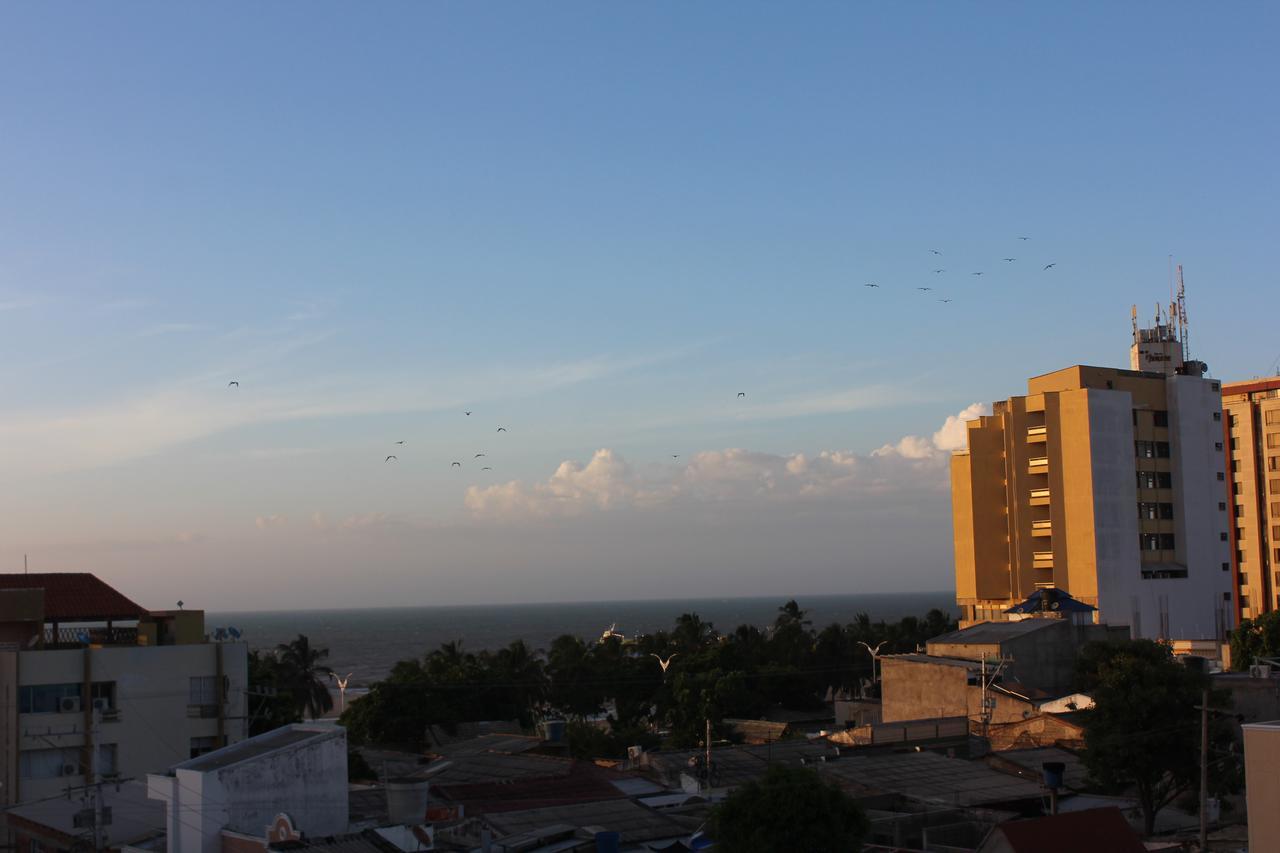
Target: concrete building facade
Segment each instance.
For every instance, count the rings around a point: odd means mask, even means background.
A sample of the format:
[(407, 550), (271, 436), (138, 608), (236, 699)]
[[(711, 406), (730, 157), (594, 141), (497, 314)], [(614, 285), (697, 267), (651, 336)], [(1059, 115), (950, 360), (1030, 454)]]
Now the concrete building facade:
[(992, 414), (968, 423), (968, 449), (953, 454), (951, 470), (957, 593), (962, 625), (1007, 618), (1004, 611), (1042, 589), (1058, 589), (1097, 609), (1096, 621), (1129, 627), (1134, 637), (1219, 641), (1234, 622), (1226, 479), (1220, 384), (1203, 376), (1204, 364), (1183, 361), (1181, 345), (1165, 326), (1136, 331), (1130, 363), (1143, 368), (1126, 370), (1078, 365), (1030, 379), (1027, 394), (995, 403)]
[(247, 650), (243, 643), (206, 643), (202, 611), (148, 612), (90, 574), (28, 575), (0, 575), (0, 799), (6, 806), (58, 795), (98, 779), (135, 778), (246, 737)]
[(1231, 546), (1240, 618), (1254, 618), (1280, 607), (1280, 487), (1280, 376), (1267, 379), (1224, 384), (1222, 389), (1226, 440), (1230, 457), (1228, 475), (1230, 482)]

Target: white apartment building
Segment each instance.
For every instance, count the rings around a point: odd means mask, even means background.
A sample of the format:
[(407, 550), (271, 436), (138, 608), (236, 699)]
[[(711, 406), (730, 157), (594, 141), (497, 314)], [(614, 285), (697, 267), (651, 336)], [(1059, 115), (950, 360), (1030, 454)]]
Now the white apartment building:
[(247, 649), (243, 643), (207, 641), (202, 611), (147, 611), (90, 573), (0, 574), (0, 804), (11, 805), (59, 794), (101, 778), (139, 778), (245, 738), (247, 729)]

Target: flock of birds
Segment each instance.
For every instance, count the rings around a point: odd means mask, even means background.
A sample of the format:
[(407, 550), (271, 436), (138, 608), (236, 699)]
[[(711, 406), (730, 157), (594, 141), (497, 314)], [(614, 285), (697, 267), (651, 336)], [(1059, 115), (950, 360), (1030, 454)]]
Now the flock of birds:
[[(398, 454), (390, 453), (384, 457), (384, 464), (399, 462)], [(483, 452), (475, 453), (471, 462), (487, 458), (487, 454)], [(927, 293), (935, 290), (930, 286), (917, 286), (915, 290)], [(882, 285), (868, 281), (863, 287), (878, 290)], [(453, 460), (449, 468), (462, 468), (464, 463), (460, 460)], [(1057, 266), (1056, 261), (1044, 265), (1042, 271), (1049, 271)], [(946, 274), (947, 268), (933, 268), (932, 273), (936, 275)], [(237, 380), (230, 380), (227, 388), (239, 388), (241, 383)], [(1005, 257), (1000, 260), (1006, 263), (1016, 263), (1017, 257)], [(939, 297), (937, 301), (941, 303), (950, 303), (954, 300), (949, 297)], [(936, 249), (930, 249), (931, 256), (942, 257), (943, 253)], [(491, 465), (482, 465), (479, 470), (486, 472), (494, 470)], [(392, 443), (398, 448), (406, 445), (405, 440), (398, 440)], [(504, 433), (509, 432), (505, 426), (498, 426), (495, 433)], [(973, 271), (970, 275), (979, 277), (984, 275), (986, 271)], [(746, 392), (738, 391), (736, 397), (740, 399), (746, 398)], [(469, 417), (473, 415), (473, 410), (463, 410), (464, 416)], [(1032, 238), (1020, 235), (1017, 239), (1024, 242)], [(672, 454), (671, 459), (680, 459), (680, 454)]]
[[(935, 290), (932, 286), (917, 286), (915, 290), (927, 293)], [(933, 268), (932, 273), (936, 275), (948, 272), (945, 268)], [(1058, 265), (1054, 262), (1045, 265), (1042, 271), (1049, 271)], [(877, 283), (866, 283), (863, 287), (877, 289), (882, 286)], [(1014, 257), (1003, 257), (1002, 261), (1008, 263), (1015, 263), (1018, 259)], [(936, 257), (941, 257), (943, 253), (936, 249), (929, 249), (930, 253)], [(951, 303), (953, 298), (938, 298), (938, 303)], [(980, 277), (984, 275), (986, 271), (974, 271), (970, 275)], [(1031, 238), (1027, 236), (1020, 236), (1016, 239), (1028, 242)]]

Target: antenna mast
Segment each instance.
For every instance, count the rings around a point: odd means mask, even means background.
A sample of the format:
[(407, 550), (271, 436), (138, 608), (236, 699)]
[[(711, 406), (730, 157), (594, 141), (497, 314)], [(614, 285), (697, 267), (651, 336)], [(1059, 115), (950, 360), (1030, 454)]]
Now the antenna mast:
[(1179, 319), (1180, 341), (1182, 345), (1184, 361), (1190, 360), (1189, 337), (1189, 327), (1186, 309), (1185, 289), (1182, 264), (1177, 264), (1177, 308)]

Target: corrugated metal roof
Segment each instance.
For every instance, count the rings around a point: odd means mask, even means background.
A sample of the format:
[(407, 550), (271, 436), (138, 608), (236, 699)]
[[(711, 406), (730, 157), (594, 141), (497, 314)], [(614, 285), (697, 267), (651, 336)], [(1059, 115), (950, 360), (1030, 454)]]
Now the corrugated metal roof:
[(78, 621), (137, 620), (149, 612), (91, 573), (48, 573), (14, 574), (0, 574), (0, 589), (44, 589), (45, 621), (73, 622)]
[(1145, 846), (1117, 807), (1106, 807), (1025, 820), (1012, 821), (999, 825), (992, 831), (993, 835), (1001, 833), (1014, 853), (1076, 853), (1089, 850), (1111, 853), (1145, 853)]
[(699, 820), (655, 811), (630, 800), (618, 800), (508, 812), (486, 816), (485, 820), (497, 831), (509, 835), (529, 834), (557, 825), (569, 826), (574, 828), (597, 827), (603, 830), (619, 832), (624, 842), (637, 843), (685, 836), (698, 827)]

